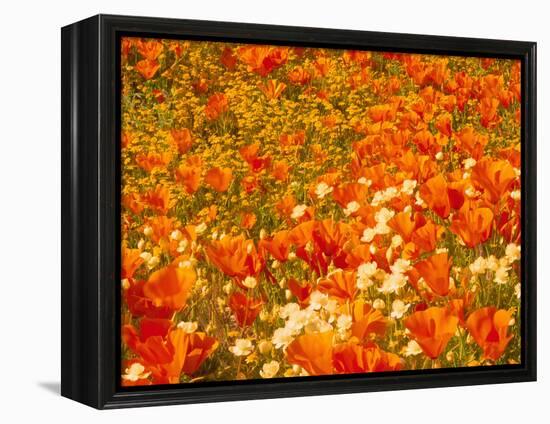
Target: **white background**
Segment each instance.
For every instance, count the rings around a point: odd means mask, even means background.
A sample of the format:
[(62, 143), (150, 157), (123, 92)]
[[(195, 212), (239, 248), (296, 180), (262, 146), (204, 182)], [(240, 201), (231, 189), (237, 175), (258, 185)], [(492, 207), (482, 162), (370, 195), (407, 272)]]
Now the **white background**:
[[(549, 315), (546, 265), (549, 261), (550, 199), (547, 183), (550, 177), (548, 137), (549, 92), (548, 77), (550, 70), (547, 45), (550, 41), (548, 15), (544, 9), (545, 1), (491, 1), (471, 0), (435, 1), (406, 0), (366, 1), (324, 0), (308, 1), (288, 0), (254, 1), (220, 0), (180, 1), (146, 0), (76, 2), (14, 0), (3, 2), (0, 47), (0, 342), (0, 421), (5, 423), (22, 422), (128, 422), (136, 423), (191, 422), (323, 423), (345, 421), (355, 422), (438, 423), (479, 422), (516, 423), (533, 419), (540, 423), (548, 419), (550, 386), (548, 372)], [(271, 400), (149, 408), (100, 412), (59, 397), (60, 350), (60, 27), (100, 12), (105, 13), (327, 27), (366, 30), (538, 41), (538, 144), (539, 360), (539, 382), (529, 383)]]

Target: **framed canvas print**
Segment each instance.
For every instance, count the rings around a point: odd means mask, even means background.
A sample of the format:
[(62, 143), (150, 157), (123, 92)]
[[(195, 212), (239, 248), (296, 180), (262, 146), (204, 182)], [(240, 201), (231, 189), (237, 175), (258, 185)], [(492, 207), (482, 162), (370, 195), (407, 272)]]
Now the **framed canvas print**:
[(97, 408), (106, 408), (526, 381), (536, 380), (536, 114), (535, 43), (213, 22), (99, 15), (62, 28), (62, 395)]

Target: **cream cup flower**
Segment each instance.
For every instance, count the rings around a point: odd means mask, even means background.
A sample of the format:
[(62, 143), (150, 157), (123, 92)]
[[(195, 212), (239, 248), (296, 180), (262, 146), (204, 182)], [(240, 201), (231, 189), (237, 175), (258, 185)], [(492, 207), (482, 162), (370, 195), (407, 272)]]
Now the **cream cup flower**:
[(262, 370), (260, 372), (261, 377), (264, 378), (272, 378), (278, 373), (280, 366), (279, 362), (273, 360), (268, 363), (266, 363), (262, 366)]
[(229, 347), (229, 351), (235, 355), (236, 356), (245, 356), (249, 355), (252, 351), (253, 350), (253, 346), (251, 341), (247, 339), (236, 339), (235, 344), (234, 346)]

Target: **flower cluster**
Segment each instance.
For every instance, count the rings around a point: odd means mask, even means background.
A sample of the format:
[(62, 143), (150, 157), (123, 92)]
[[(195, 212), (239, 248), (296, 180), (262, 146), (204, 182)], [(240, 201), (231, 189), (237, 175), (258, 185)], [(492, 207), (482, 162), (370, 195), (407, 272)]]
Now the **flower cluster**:
[(519, 313), (521, 289), (520, 62), (515, 60), (459, 57), (157, 39), (123, 38), (121, 45), (122, 111), (121, 136), (122, 212), (121, 217), (122, 385), (141, 385), (355, 373), (519, 363), (521, 349)]

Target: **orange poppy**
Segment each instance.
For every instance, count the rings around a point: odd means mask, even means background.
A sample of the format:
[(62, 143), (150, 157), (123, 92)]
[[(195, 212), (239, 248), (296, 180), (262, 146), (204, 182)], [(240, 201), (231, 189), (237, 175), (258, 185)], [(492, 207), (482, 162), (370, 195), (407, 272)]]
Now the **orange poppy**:
[(193, 375), (207, 358), (217, 349), (219, 342), (214, 338), (207, 335), (203, 332), (196, 332), (189, 334), (187, 333), (181, 334), (181, 332), (172, 332), (170, 335), (172, 343), (175, 344), (179, 342), (179, 338), (183, 339), (183, 344), (185, 347), (185, 355), (181, 371), (188, 375)]
[(483, 126), (487, 128), (493, 128), (500, 123), (501, 119), (498, 113), (498, 107), (500, 103), (498, 98), (492, 97), (483, 97), (479, 103), (478, 110), (481, 116), (480, 121)]
[(447, 183), (444, 177), (440, 173), (425, 182), (420, 188), (420, 196), (433, 211), (442, 218), (446, 218), (450, 215), (451, 207), (449, 197), (447, 191)]
[(143, 169), (148, 172), (151, 172), (154, 168), (158, 168), (165, 167), (171, 160), (171, 154), (168, 152), (164, 152), (160, 154), (153, 152), (149, 152), (146, 154), (138, 153), (135, 158), (137, 164)]
[(351, 310), (353, 321), (352, 328), (351, 326), (352, 335), (360, 340), (365, 339), (372, 335), (383, 336), (386, 330), (387, 320), (380, 311), (374, 308), (363, 300), (361, 299), (353, 302)]
[(191, 131), (187, 128), (183, 128), (175, 131), (175, 129), (170, 132), (173, 142), (177, 148), (180, 154), (185, 154), (191, 148), (193, 141), (192, 135)]
[(309, 375), (317, 375), (332, 374), (333, 369), (332, 364), (332, 353), (333, 349), (332, 345), (333, 331), (328, 332), (307, 334), (302, 335), (293, 340), (288, 346), (286, 350), (286, 358), (289, 363), (298, 365), (304, 369)]
[(240, 47), (237, 51), (239, 59), (247, 65), (249, 71), (257, 73), (262, 76), (266, 76), (276, 68), (286, 63), (288, 56), (288, 48), (278, 48), (267, 46), (255, 46), (251, 45)]
[(299, 282), (294, 278), (288, 278), (287, 285), (292, 294), (297, 298), (301, 306), (307, 304), (310, 295), (313, 290), (313, 285), (305, 281)]
[(157, 184), (155, 188), (145, 193), (142, 198), (145, 203), (152, 209), (160, 213), (165, 214), (171, 209), (175, 202), (171, 195), (169, 190), (167, 186), (161, 184)]
[(155, 306), (151, 300), (145, 296), (143, 289), (146, 283), (143, 281), (136, 281), (132, 279), (128, 279), (129, 287), (123, 291), (124, 299), (131, 314), (135, 317), (139, 317), (144, 316), (150, 318), (170, 318), (173, 314), (173, 310), (165, 306)]
[(287, 260), (290, 250), (290, 246), (289, 231), (283, 230), (275, 233), (270, 239), (266, 239), (260, 240), (259, 245), (259, 249), (268, 251), (273, 257), (279, 261), (283, 262)]
[(452, 117), (448, 114), (444, 114), (439, 117), (435, 123), (435, 127), (439, 130), (441, 134), (446, 135), (444, 136), (449, 137), (451, 136), (453, 131), (452, 128)]
[(313, 237), (316, 243), (324, 254), (327, 256), (332, 256), (337, 254), (348, 239), (351, 231), (351, 229), (348, 224), (339, 221), (337, 222), (330, 219), (326, 219), (321, 221), (317, 221), (313, 233)]
[(149, 335), (145, 340), (141, 340), (132, 326), (124, 326), (123, 331), (123, 338), (129, 347), (140, 356), (152, 372), (155, 384), (178, 384), (182, 373), (193, 374), (210, 354), (218, 347), (218, 342), (204, 333), (195, 333), (189, 334), (178, 328), (170, 330), (167, 335), (155, 334)]
[(170, 218), (164, 215), (156, 215), (147, 220), (147, 224), (151, 227), (152, 231), (151, 238), (154, 242), (160, 244), (163, 239), (166, 240), (171, 232), (175, 229), (175, 218)]
[(220, 59), (221, 62), (224, 66), (230, 70), (232, 70), (236, 67), (237, 59), (233, 53), (233, 50), (229, 47), (225, 47), (222, 52)]
[(258, 143), (254, 143), (240, 148), (239, 152), (246, 161), (250, 167), (253, 172), (259, 172), (264, 169), (268, 167), (271, 161), (271, 156), (267, 155), (259, 156), (258, 154), (260, 145)]
[(252, 213), (243, 213), (241, 216), (241, 227), (245, 229), (251, 229), (255, 224), (257, 220), (256, 214)]
[(232, 311), (239, 326), (244, 327), (252, 325), (255, 320), (263, 308), (264, 303), (262, 299), (257, 299), (239, 292), (234, 292), (229, 298), (229, 306)]
[(152, 79), (160, 68), (160, 63), (156, 60), (144, 59), (136, 63), (135, 68), (141, 75), (146, 81)]
[(353, 373), (381, 372), (386, 371), (397, 371), (403, 368), (403, 360), (398, 356), (392, 353), (386, 352), (379, 348), (376, 344), (372, 343), (365, 345), (360, 345), (356, 340), (352, 340), (345, 343), (335, 345), (333, 351), (333, 363), (335, 372), (344, 374)]
[(251, 275), (255, 275), (261, 270), (261, 263), (252, 240), (246, 240), (243, 235), (235, 237), (226, 236), (219, 240), (212, 241), (205, 249), (207, 256), (214, 265), (228, 276), (240, 278), (244, 278)]
[(500, 201), (503, 196), (509, 189), (511, 185), (517, 177), (514, 169), (506, 160), (495, 160), (488, 158), (484, 158), (477, 162), (472, 170), (471, 177), (473, 182), (484, 190), (487, 198), (491, 203), (496, 204)]
[(271, 175), (277, 180), (282, 182), (287, 181), (290, 168), (286, 161), (282, 160), (278, 161), (274, 161), (273, 165), (271, 172)]
[(440, 307), (431, 307), (424, 310), (415, 312), (404, 320), (404, 324), (410, 332), (410, 337), (416, 341), (422, 349), (424, 353), (432, 359), (436, 359), (445, 349), (449, 341), (454, 334), (456, 330), (458, 322), (458, 318), (451, 313), (448, 308)]
[(258, 87), (269, 100), (278, 99), (286, 88), (286, 84), (285, 84), (274, 79), (267, 80), (267, 82), (258, 84)]
[(296, 201), (293, 195), (289, 194), (284, 196), (275, 204), (275, 208), (279, 216), (283, 217), (290, 218), (293, 210), (296, 205)]
[(295, 146), (303, 145), (305, 141), (305, 130), (300, 130), (292, 134), (284, 133), (280, 135), (279, 140), (280, 145), (284, 147)]
[(301, 66), (296, 66), (298, 67), (293, 68), (287, 75), (290, 82), (294, 84), (305, 85), (309, 83), (311, 79), (311, 77), (310, 73)]
[(229, 103), (227, 97), (222, 93), (215, 93), (208, 98), (207, 104), (205, 109), (205, 113), (208, 120), (213, 121), (217, 119), (223, 113), (227, 112), (229, 109)]
[(415, 264), (414, 267), (425, 281), (426, 283), (434, 293), (440, 296), (445, 296), (449, 293), (450, 269), (453, 261), (449, 259), (447, 252), (431, 255), (430, 257)]
[(363, 184), (355, 183), (346, 183), (335, 187), (332, 194), (334, 199), (342, 208), (346, 208), (349, 203), (353, 201), (357, 202), (360, 204), (364, 203), (368, 193), (368, 189), (367, 185)]
[(188, 194), (192, 194), (196, 192), (200, 186), (202, 169), (201, 167), (194, 166), (190, 166), (185, 164), (181, 164), (175, 171), (175, 177), (176, 181), (182, 184)]
[(155, 39), (141, 39), (134, 43), (140, 55), (147, 59), (151, 60), (155, 60), (159, 57), (163, 50), (163, 44)]
[(479, 160), (483, 155), (485, 147), (489, 140), (487, 135), (483, 135), (476, 132), (472, 126), (466, 126), (456, 133), (457, 145), (462, 149), (471, 155), (472, 158)]
[(436, 248), (438, 240), (440, 239), (444, 232), (444, 228), (441, 226), (436, 224), (431, 220), (428, 219), (424, 225), (415, 229), (411, 237), (411, 241), (419, 248), (421, 252), (428, 252), (432, 251)]
[(502, 356), (505, 351), (508, 344), (514, 335), (508, 333), (509, 324), (512, 318), (512, 310), (497, 310), (497, 307), (485, 307), (472, 312), (468, 317), (466, 321), (466, 327), (478, 345), (482, 348), (484, 357), (491, 360), (496, 361)]
[(132, 278), (136, 270), (140, 267), (144, 260), (140, 257), (142, 251), (138, 249), (130, 249), (124, 246), (123, 245), (121, 256), (121, 279)]
[(227, 191), (232, 181), (233, 175), (231, 168), (226, 168), (214, 167), (209, 170), (206, 174), (205, 178), (205, 182), (211, 186), (215, 190), (219, 192), (223, 192)]
[(346, 271), (340, 270), (333, 272), (326, 277), (320, 280), (317, 285), (317, 289), (322, 292), (325, 293), (341, 302), (353, 300), (357, 291), (357, 279), (355, 271)]
[(490, 236), (492, 232), (494, 217), (493, 213), (489, 208), (483, 207), (476, 207), (475, 202), (469, 201), (464, 203), (463, 207), (459, 211), (453, 218), (450, 229), (454, 233), (459, 236), (466, 246), (472, 248), (486, 241)]
[(196, 274), (193, 268), (189, 267), (182, 267), (168, 266), (153, 273), (149, 278), (143, 289), (145, 296), (151, 300), (155, 306), (165, 306), (175, 311), (181, 310), (185, 305), (191, 290), (196, 280)]
[(394, 106), (390, 104), (379, 105), (371, 106), (368, 110), (368, 115), (374, 122), (389, 121), (393, 121), (395, 118), (396, 110)]

